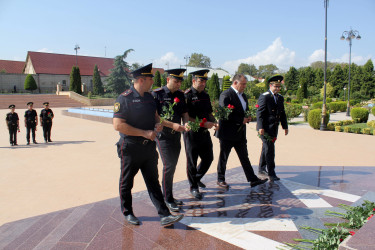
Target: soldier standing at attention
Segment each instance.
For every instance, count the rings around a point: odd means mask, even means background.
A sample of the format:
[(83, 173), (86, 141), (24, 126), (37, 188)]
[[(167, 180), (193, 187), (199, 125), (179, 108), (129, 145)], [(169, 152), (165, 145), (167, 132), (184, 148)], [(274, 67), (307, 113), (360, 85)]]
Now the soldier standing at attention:
[(18, 115), (15, 111), (15, 105), (11, 104), (13, 105), (9, 105), (10, 112), (6, 115), (6, 124), (8, 128), (10, 136), (10, 146), (17, 146), (17, 129), (19, 132), (19, 119)]
[(25, 120), (25, 126), (27, 130), (27, 134), (26, 137), (27, 141), (27, 145), (31, 144), (30, 143), (30, 129), (32, 133), (33, 144), (37, 144), (35, 137), (35, 131), (37, 130), (38, 120), (37, 113), (33, 108), (33, 102), (27, 102), (28, 110), (25, 111), (25, 116), (24, 114)]
[[(181, 149), (181, 133), (167, 127), (164, 127), (162, 131), (158, 135), (156, 141), (163, 164), (162, 188), (166, 204), (170, 211), (176, 212), (180, 211), (178, 205), (183, 205), (182, 201), (175, 200), (173, 196), (173, 179)], [(174, 123), (181, 124), (181, 119), (184, 125), (188, 122), (189, 118), (187, 111), (184, 92), (180, 90), (181, 82), (182, 82), (185, 69), (172, 69), (164, 71), (168, 73), (167, 81), (167, 85), (163, 87), (154, 90), (152, 93), (156, 101), (158, 113), (160, 117), (163, 113), (168, 112), (170, 105), (173, 105), (173, 116), (169, 120)]]
[(49, 102), (44, 102), (43, 104), (45, 108), (42, 111), (41, 109), (40, 117), (40, 121), (41, 125), (43, 128), (43, 134), (45, 143), (50, 142), (52, 142), (51, 137), (52, 119), (53, 121), (54, 116), (53, 112), (49, 107)]
[(158, 156), (154, 139), (161, 130), (163, 124), (178, 132), (182, 132), (186, 129), (179, 124), (170, 122), (165, 120), (161, 122), (157, 113), (157, 107), (154, 98), (149, 92), (153, 83), (152, 64), (149, 64), (132, 72), (134, 80), (134, 85), (119, 96), (116, 101), (114, 107), (113, 125), (115, 130), (120, 132), (120, 139), (117, 145), (117, 149), (118, 155), (121, 159), (121, 171), (119, 183), (121, 210), (129, 224), (139, 225), (140, 221), (134, 214), (132, 207), (132, 196), (131, 191), (133, 186), (134, 178), (138, 171), (141, 170), (149, 195), (161, 218), (161, 226), (167, 226), (173, 224), (183, 218), (183, 215), (172, 215), (164, 202), (163, 196), (159, 182), (157, 165), (158, 161)]
[[(185, 96), (189, 116), (189, 120), (194, 121), (198, 117), (200, 120), (204, 118), (207, 120), (202, 125), (197, 132), (190, 130), (184, 134), (184, 138), (187, 161), (187, 172), (191, 195), (197, 199), (202, 199), (203, 197), (199, 191), (199, 187), (203, 188), (207, 187), (201, 182), (202, 177), (206, 174), (213, 160), (213, 146), (210, 134), (208, 130), (213, 127), (218, 128), (218, 126), (212, 113), (213, 111), (209, 95), (204, 90), (206, 85), (208, 70), (200, 70), (191, 73), (193, 76), (193, 86), (185, 91)], [(197, 166), (198, 155), (201, 159), (201, 163)]]
[[(277, 181), (281, 179), (275, 174), (275, 142), (277, 138), (279, 124), (281, 123), (282, 127), (285, 131), (286, 136), (288, 133), (288, 126), (287, 119), (284, 107), (284, 98), (279, 94), (281, 87), (281, 81), (283, 80), (283, 76), (279, 75), (275, 75), (268, 80), (270, 89), (261, 95), (258, 100), (257, 121), (257, 128), (258, 132), (261, 136), (262, 142), (262, 150), (259, 165), (259, 174), (268, 175), (271, 181)], [(267, 173), (266, 167), (269, 169)]]

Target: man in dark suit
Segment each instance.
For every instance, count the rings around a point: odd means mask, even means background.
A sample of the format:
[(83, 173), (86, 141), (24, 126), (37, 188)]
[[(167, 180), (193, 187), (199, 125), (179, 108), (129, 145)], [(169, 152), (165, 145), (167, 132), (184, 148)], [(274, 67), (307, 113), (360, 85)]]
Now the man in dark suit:
[(230, 88), (221, 93), (219, 101), (219, 105), (222, 107), (228, 107), (228, 105), (234, 106), (230, 115), (229, 115), (228, 120), (219, 120), (219, 128), (215, 136), (220, 139), (220, 154), (217, 168), (218, 174), (218, 180), (217, 184), (221, 187), (226, 188), (230, 187), (225, 181), (225, 174), (227, 161), (231, 150), (234, 147), (240, 160), (242, 166), (248, 182), (250, 182), (251, 187), (254, 187), (260, 184), (266, 183), (268, 179), (260, 179), (255, 175), (248, 156), (246, 133), (246, 125), (251, 119), (251, 117), (245, 117), (245, 112), (249, 110), (247, 98), (243, 92), (246, 88), (247, 80), (243, 74), (236, 74), (233, 78), (233, 82)]
[[(276, 181), (281, 179), (275, 174), (275, 142), (277, 138), (279, 122), (281, 122), (282, 127), (285, 131), (286, 136), (288, 133), (288, 125), (284, 107), (284, 98), (279, 94), (281, 87), (281, 83), (284, 77), (280, 75), (275, 75), (268, 80), (270, 89), (259, 97), (258, 104), (259, 106), (257, 112), (257, 129), (263, 142), (262, 146), (262, 150), (260, 158), (259, 169), (260, 174), (268, 175), (271, 181)], [(266, 169), (266, 165), (268, 169), (268, 173)]]

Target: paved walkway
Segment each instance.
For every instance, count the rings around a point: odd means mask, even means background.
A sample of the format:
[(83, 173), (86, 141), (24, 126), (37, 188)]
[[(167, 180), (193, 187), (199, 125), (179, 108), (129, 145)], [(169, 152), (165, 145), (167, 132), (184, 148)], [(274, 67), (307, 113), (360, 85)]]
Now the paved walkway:
[[(123, 221), (116, 211), (118, 200), (119, 159), (117, 158), (114, 145), (118, 139), (118, 135), (110, 124), (91, 121), (60, 115), (62, 108), (52, 108), (56, 115), (53, 126), (52, 139), (54, 143), (25, 146), (25, 127), (20, 128), (18, 147), (10, 147), (7, 140), (8, 136), (4, 121), (0, 126), (3, 135), (0, 145), (0, 225), (7, 224), (0, 228), (0, 233), (9, 232), (5, 229), (15, 221), (30, 218), (22, 221), (32, 226), (39, 217), (35, 216), (62, 211), (69, 217), (73, 207), (87, 205), (85, 212), (98, 205), (113, 207), (109, 216), (122, 225)], [(291, 193), (298, 198), (298, 193), (294, 194), (293, 185), (310, 185), (312, 190), (320, 185), (327, 189), (331, 189), (361, 198), (366, 192), (375, 190), (372, 182), (375, 163), (375, 155), (373, 154), (374, 136), (329, 132), (321, 132), (316, 130), (303, 128), (297, 126), (290, 126), (290, 135), (285, 137), (281, 132), (276, 144), (276, 158), (277, 168), (283, 180), (273, 192), (286, 190), (280, 193)], [(237, 155), (232, 151), (228, 164), (228, 177), (234, 188), (225, 197), (235, 203), (242, 203), (249, 191), (255, 195), (264, 189), (250, 190), (245, 184)], [(190, 215), (195, 206), (202, 207), (209, 205), (214, 200), (206, 193), (207, 200), (203, 199), (204, 204), (199, 204), (191, 200), (188, 195), (188, 187), (186, 183), (186, 158), (181, 153), (174, 181), (179, 184), (179, 198), (183, 198), (186, 203), (185, 212)], [(250, 159), (256, 170), (262, 142), (256, 135), (255, 124), (251, 123), (247, 129), (248, 146)], [(215, 198), (220, 193), (215, 184), (217, 159), (219, 152), (219, 144), (217, 139), (213, 138), (215, 158), (207, 176), (202, 180), (208, 184), (209, 190)], [(139, 205), (147, 211), (154, 211), (149, 215), (142, 211), (137, 213), (153, 223), (140, 226), (139, 230), (143, 230), (145, 225), (159, 228), (155, 212), (144, 192), (139, 192)], [(133, 193), (146, 190), (141, 174), (136, 177)], [(200, 228), (196, 221), (183, 221), (190, 228)], [(42, 142), (42, 129), (38, 126), (37, 141)], [(327, 171), (325, 176), (320, 176), (320, 165)], [(359, 173), (361, 182), (367, 180), (364, 185), (357, 185)], [(3, 118), (9, 110), (0, 110), (0, 114)], [(242, 197), (242, 202), (232, 200), (235, 196)], [(344, 173), (344, 169), (349, 171), (350, 178), (340, 173)], [(353, 199), (342, 198), (338, 200), (353, 202)], [(277, 200), (289, 199), (281, 196), (277, 195)], [(24, 110), (17, 112), (22, 117)], [(229, 241), (231, 245), (241, 246)], [(323, 196), (329, 196), (327, 190)], [(216, 238), (220, 236), (208, 233)], [(228, 244), (227, 241), (216, 244)], [(328, 203), (329, 198), (322, 198)], [(151, 237), (152, 242), (158, 240)], [(159, 159), (159, 172), (161, 164)]]

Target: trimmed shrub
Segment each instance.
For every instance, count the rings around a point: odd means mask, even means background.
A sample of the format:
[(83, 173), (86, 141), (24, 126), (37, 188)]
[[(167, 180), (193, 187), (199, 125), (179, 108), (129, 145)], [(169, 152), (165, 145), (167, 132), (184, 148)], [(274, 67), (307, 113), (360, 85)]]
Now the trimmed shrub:
[(93, 92), (89, 91), (87, 97), (89, 98), (87, 99), (92, 99), (92, 93)]
[(327, 97), (326, 100), (326, 102), (327, 104), (332, 102), (332, 98)]
[[(319, 129), (321, 124), (321, 119), (322, 113), (321, 109), (315, 109), (310, 111), (308, 115), (308, 122), (311, 127), (315, 129)], [(326, 120), (326, 124), (324, 125), (327, 125), (329, 120), (329, 114), (327, 111), (325, 122)]]
[(359, 123), (366, 123), (368, 119), (369, 113), (369, 111), (365, 108), (352, 108), (351, 112), (351, 116), (353, 120), (357, 119), (358, 118), (360, 119)]
[(292, 102), (290, 103), (295, 104), (299, 104), (300, 103), (298, 99), (294, 99), (290, 101)]
[(331, 131), (335, 131), (335, 123), (328, 123), (327, 125), (327, 129)]
[(37, 85), (35, 80), (31, 74), (28, 74), (25, 79), (24, 84), (24, 88), (25, 90), (29, 90), (32, 91), (37, 89)]
[(354, 123), (360, 123), (361, 119), (360, 118), (357, 118), (353, 119)]
[(373, 128), (375, 128), (375, 120), (371, 120), (373, 121), (369, 121), (368, 120), (367, 125)]
[(360, 134), (361, 132), (361, 128), (356, 127), (351, 129), (352, 133)]
[(311, 107), (311, 109), (321, 109), (323, 104), (324, 103), (320, 101), (320, 102), (313, 103)]
[(352, 132), (352, 128), (350, 127), (344, 127), (343, 131), (347, 133), (351, 133)]
[(338, 121), (334, 124), (336, 124), (336, 126), (342, 126), (343, 125), (343, 121)]
[(342, 127), (340, 126), (335, 126), (335, 131), (338, 132), (342, 132)]
[(343, 122), (342, 120), (342, 125), (350, 125), (356, 123), (352, 120), (344, 120)]
[(374, 106), (371, 110), (371, 112), (375, 117), (375, 108)]
[(371, 129), (369, 128), (363, 128), (362, 130), (362, 134), (365, 134), (370, 135), (371, 133)]
[(288, 121), (289, 121), (293, 118), (297, 117), (301, 114), (302, 110), (302, 105), (298, 104), (285, 104), (285, 111)]

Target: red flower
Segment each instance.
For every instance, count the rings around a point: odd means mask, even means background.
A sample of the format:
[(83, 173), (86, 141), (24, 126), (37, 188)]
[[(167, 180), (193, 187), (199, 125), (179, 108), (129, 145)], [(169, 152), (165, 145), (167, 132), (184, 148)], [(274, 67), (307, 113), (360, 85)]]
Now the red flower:
[(256, 103), (255, 108), (259, 108), (259, 105), (257, 104)]
[(234, 109), (234, 106), (230, 104), (228, 104), (228, 108), (230, 109)]
[(201, 122), (200, 125), (200, 127), (204, 127), (204, 122)]
[(356, 234), (355, 233), (354, 231), (349, 231), (349, 232), (352, 236)]
[(366, 219), (369, 220), (375, 215), (373, 214)]
[(180, 102), (179, 98), (175, 97), (174, 100), (175, 103), (179, 103)]
[(340, 242), (344, 241), (342, 240), (344, 239), (340, 238)]
[(375, 211), (375, 208), (372, 210)]
[(203, 123), (207, 122), (207, 120), (208, 119), (204, 118), (202, 120)]
[(272, 141), (274, 144), (277, 139), (275, 136), (272, 140)]

